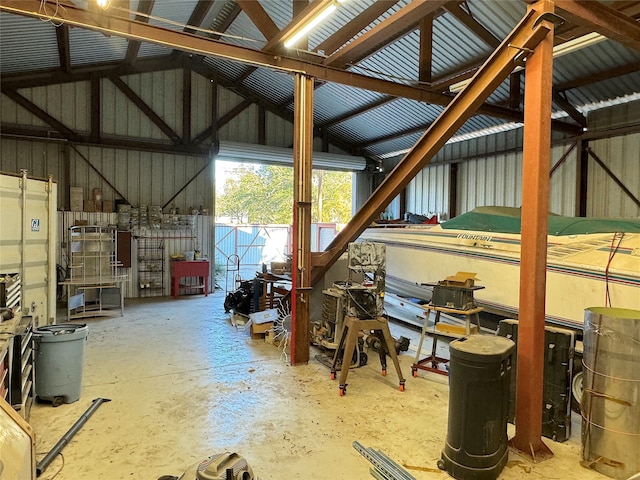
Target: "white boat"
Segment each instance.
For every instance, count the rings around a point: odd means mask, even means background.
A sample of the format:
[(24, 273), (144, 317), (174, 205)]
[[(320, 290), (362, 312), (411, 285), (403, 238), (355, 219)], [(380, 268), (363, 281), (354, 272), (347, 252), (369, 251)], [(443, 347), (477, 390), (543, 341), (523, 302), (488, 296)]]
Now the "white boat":
[[(520, 209), (501, 207), (481, 207), (439, 225), (405, 225), (391, 224), (369, 227), (359, 239), (385, 243), (387, 257), (386, 290), (390, 293), (430, 300), (430, 290), (420, 285), (436, 282), (460, 271), (477, 273), (477, 284), (486, 287), (474, 293), (475, 300), (488, 311), (507, 317), (517, 318), (519, 299), (520, 271)], [(582, 330), (584, 311), (587, 307), (608, 306), (640, 310), (640, 220), (589, 219), (550, 215), (547, 258), (546, 319), (549, 323)]]

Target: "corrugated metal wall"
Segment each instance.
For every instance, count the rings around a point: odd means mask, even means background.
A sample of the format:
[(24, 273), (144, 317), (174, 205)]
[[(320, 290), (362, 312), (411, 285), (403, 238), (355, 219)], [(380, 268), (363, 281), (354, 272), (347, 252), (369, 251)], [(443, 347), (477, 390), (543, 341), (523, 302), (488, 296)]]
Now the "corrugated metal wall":
[[(482, 205), (520, 206), (522, 187), (522, 129), (518, 129), (447, 145), (439, 152), (430, 165), (421, 171), (407, 188), (407, 211), (414, 213), (446, 212), (449, 204), (448, 194), (449, 178), (447, 162), (458, 162), (457, 184), (458, 196), (456, 210), (460, 214)], [(588, 145), (594, 152), (636, 197), (640, 199), (640, 133), (626, 133), (618, 136), (590, 141)], [(587, 215), (606, 217), (640, 217), (640, 209), (632, 199), (627, 196), (594, 160), (589, 159)], [(576, 214), (579, 149), (574, 147), (550, 178), (550, 212), (571, 216)], [(592, 131), (606, 131), (611, 129), (637, 126), (640, 119), (640, 101), (597, 111), (588, 116)], [(552, 147), (551, 166), (555, 165), (572, 145), (568, 143)]]
[(449, 209), (449, 177), (450, 167), (448, 163), (444, 165), (433, 165), (425, 168), (417, 174), (415, 178), (408, 186), (406, 190), (407, 197), (406, 210), (411, 213), (428, 216), (435, 214), (441, 215), (447, 213)]
[[(590, 147), (597, 156), (638, 200), (640, 196), (640, 133), (590, 142)], [(622, 217), (627, 218), (640, 217), (640, 208), (636, 204), (592, 158), (590, 157), (588, 171), (588, 186), (587, 212), (588, 216), (601, 217)]]
[[(143, 152), (103, 147), (78, 146), (78, 151), (64, 146), (64, 142), (44, 142), (3, 138), (0, 147), (0, 171), (18, 172), (25, 167), (31, 175), (45, 177), (50, 173), (59, 184), (58, 203), (61, 208), (68, 208), (68, 186), (79, 186), (85, 188), (85, 198), (90, 199), (93, 188), (102, 188), (104, 201), (120, 198), (97, 173), (87, 165), (87, 160), (132, 204), (162, 205), (188, 182), (207, 162), (206, 157)], [(112, 135), (129, 137), (133, 140), (167, 140), (166, 136), (110, 79), (101, 79), (101, 134), (105, 137)], [(90, 114), (91, 94), (90, 82), (78, 82), (52, 86), (22, 89), (18, 92), (70, 128), (84, 135), (89, 134), (91, 122)], [(177, 135), (183, 135), (182, 110), (183, 70), (139, 74), (120, 77)], [(213, 83), (208, 79), (196, 74), (191, 74), (191, 138), (195, 137), (211, 125), (213, 88), (218, 88), (218, 118), (243, 101), (242, 97)], [(199, 206), (213, 210), (213, 167), (205, 169), (172, 203), (183, 211)], [(258, 105), (251, 105), (219, 129), (219, 139), (251, 143), (258, 142)], [(44, 122), (1, 94), (0, 121), (6, 124), (43, 128), (47, 126)], [(293, 141), (293, 124), (266, 111), (266, 144), (291, 148)]]
[[(576, 177), (578, 170), (579, 148), (575, 147), (567, 156), (564, 160), (553, 173), (550, 179), (550, 211), (559, 215), (574, 216), (577, 212), (576, 206), (577, 202), (577, 182)], [(556, 164), (569, 149), (571, 145), (563, 145), (552, 148), (551, 157), (551, 169)]]

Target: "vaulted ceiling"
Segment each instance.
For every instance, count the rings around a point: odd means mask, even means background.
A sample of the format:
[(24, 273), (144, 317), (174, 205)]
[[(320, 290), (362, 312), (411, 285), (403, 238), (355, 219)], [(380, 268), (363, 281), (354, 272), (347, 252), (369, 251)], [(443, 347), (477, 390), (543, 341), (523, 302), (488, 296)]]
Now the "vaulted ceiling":
[[(0, 82), (3, 94), (37, 114), (64, 137), (77, 142), (95, 142), (36, 109), (19, 93), (21, 88), (109, 77), (134, 102), (136, 97), (119, 78), (127, 74), (184, 68), (215, 80), (247, 99), (234, 110), (236, 114), (253, 103), (290, 120), (293, 114), (293, 85), (290, 72), (304, 72), (315, 78), (314, 121), (316, 135), (349, 152), (377, 159), (392, 157), (411, 147), (457, 93), (451, 91), (470, 79), (526, 13), (526, 3), (518, 0), (377, 0), (214, 0), (112, 0), (107, 11), (97, 11), (89, 1), (3, 0), (0, 4)], [(640, 1), (555, 0), (554, 131), (567, 136), (579, 135), (587, 127), (586, 112), (608, 103), (629, 101), (640, 96)], [(524, 71), (517, 67), (457, 133), (458, 139), (509, 128), (522, 121)], [(336, 10), (291, 49), (282, 45), (295, 29), (332, 3)], [(173, 132), (167, 132), (167, 146), (181, 152), (203, 152), (210, 138), (172, 138)], [(143, 104), (139, 107), (159, 126), (163, 120)], [(3, 134), (12, 131), (13, 125), (3, 125)]]

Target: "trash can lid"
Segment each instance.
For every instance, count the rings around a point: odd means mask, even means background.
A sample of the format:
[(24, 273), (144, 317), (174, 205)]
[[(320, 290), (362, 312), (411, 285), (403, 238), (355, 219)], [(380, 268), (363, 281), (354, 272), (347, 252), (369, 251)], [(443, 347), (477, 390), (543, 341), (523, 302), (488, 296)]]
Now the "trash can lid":
[(63, 323), (65, 324), (60, 324), (38, 327), (33, 330), (33, 335), (41, 335), (54, 336), (68, 334), (72, 334), (78, 332), (79, 334), (82, 329), (87, 330), (87, 324), (83, 324)]
[(490, 362), (491, 361), (500, 360), (509, 354), (516, 345), (513, 341), (505, 337), (489, 335), (474, 334), (455, 340), (450, 343), (450, 354), (459, 358), (471, 359), (478, 361)]

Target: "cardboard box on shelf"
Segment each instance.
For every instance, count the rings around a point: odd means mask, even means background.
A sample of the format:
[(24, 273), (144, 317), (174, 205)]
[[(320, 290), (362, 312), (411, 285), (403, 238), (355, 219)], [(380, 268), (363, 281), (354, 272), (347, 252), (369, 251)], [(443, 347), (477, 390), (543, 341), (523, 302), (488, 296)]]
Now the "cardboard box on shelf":
[(95, 212), (102, 212), (103, 210), (102, 211), (103, 206), (102, 205), (102, 201), (94, 201), (95, 207)]
[(106, 201), (106, 200), (102, 202), (102, 211), (106, 213), (112, 213), (113, 211), (113, 201)]
[(93, 200), (97, 202), (101, 202), (103, 200), (102, 195), (102, 189), (100, 188), (94, 188), (93, 191)]
[(70, 211), (83, 211), (83, 187), (76, 187), (72, 186), (70, 189)]
[(260, 339), (265, 337), (265, 334), (273, 328), (273, 322), (269, 322), (261, 323), (257, 324), (252, 322), (251, 325), (251, 338), (256, 339)]
[(95, 201), (90, 199), (86, 199), (85, 201), (84, 199), (84, 211), (87, 212), (95, 212), (96, 210), (96, 205)]

